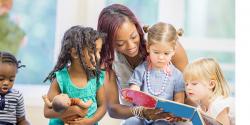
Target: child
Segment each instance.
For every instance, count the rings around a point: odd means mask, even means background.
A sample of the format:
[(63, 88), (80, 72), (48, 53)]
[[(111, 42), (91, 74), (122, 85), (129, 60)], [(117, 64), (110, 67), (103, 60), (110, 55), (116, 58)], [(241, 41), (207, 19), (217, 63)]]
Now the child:
[[(176, 43), (178, 40), (178, 36), (182, 36), (182, 30), (177, 31), (171, 24), (167, 24), (162, 22), (160, 22), (150, 27), (144, 27), (144, 31), (147, 33), (148, 31), (147, 37), (147, 41), (146, 45), (148, 54), (147, 60), (145, 61), (137, 67), (135, 69), (131, 77), (128, 82), (130, 84), (130, 88), (134, 90), (140, 90), (148, 93), (154, 96), (170, 100), (173, 100), (177, 102), (184, 103), (184, 90), (185, 90), (183, 77), (181, 72), (171, 63), (171, 59), (174, 55), (176, 48)], [(131, 112), (135, 112), (134, 110), (138, 110), (134, 107)], [(134, 114), (137, 116), (139, 114)]]
[(78, 98), (68, 98), (70, 97), (66, 94), (58, 94), (60, 95), (56, 95), (53, 99), (51, 103), (51, 100), (50, 102), (47, 96), (45, 94), (43, 97), (44, 103), (50, 108), (54, 108), (52, 109), (56, 112), (64, 112), (67, 108), (68, 110), (68, 107), (73, 105), (77, 105), (82, 108), (88, 108), (93, 102), (90, 100), (89, 100), (86, 102), (85, 102), (82, 100)]
[(188, 65), (185, 69), (183, 73), (186, 86), (186, 92), (187, 94), (191, 99), (192, 100), (198, 104), (201, 109), (202, 112), (205, 113), (218, 121), (224, 125), (234, 125), (234, 99), (231, 97), (229, 97), (229, 88), (227, 83), (224, 77), (221, 69), (218, 63), (212, 58), (201, 58)]
[[(45, 80), (48, 80), (52, 81), (50, 88), (47, 95), (50, 101), (57, 95), (62, 93), (67, 94), (71, 98), (79, 98), (85, 102), (90, 100), (94, 103), (88, 108), (88, 112), (86, 116), (81, 118), (70, 121), (67, 122), (70, 124), (96, 124), (104, 115), (106, 111), (105, 98), (105, 94), (103, 85), (104, 73), (100, 71), (99, 63), (100, 53), (102, 47), (103, 41), (105, 34), (96, 31), (91, 28), (87, 27), (78, 26), (74, 26), (67, 30), (62, 41), (60, 53), (56, 64), (54, 68)], [(58, 113), (54, 111), (45, 104), (44, 114), (46, 118), (51, 118), (49, 125), (60, 125), (64, 124), (62, 120), (58, 118), (64, 113)]]
[(24, 101), (22, 93), (16, 89), (12, 89), (16, 75), (18, 69), (25, 66), (20, 64), (20, 60), (18, 62), (14, 55), (11, 54), (7, 52), (1, 51), (0, 52), (0, 96), (1, 94), (0, 101), (0, 124), (3, 125), (15, 125), (13, 124), (20, 125), (29, 125), (28, 121), (27, 121), (25, 116)]

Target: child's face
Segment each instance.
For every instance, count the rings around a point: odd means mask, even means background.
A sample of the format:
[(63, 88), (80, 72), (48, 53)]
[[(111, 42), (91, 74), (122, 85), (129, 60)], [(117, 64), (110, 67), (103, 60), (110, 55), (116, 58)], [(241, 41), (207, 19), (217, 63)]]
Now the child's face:
[(0, 63), (0, 93), (7, 93), (9, 89), (10, 90), (13, 86), (14, 82), (17, 71), (17, 69), (16, 65), (9, 63)]
[(174, 47), (172, 47), (169, 43), (163, 42), (158, 42), (160, 43), (155, 43), (148, 46), (147, 49), (147, 50), (149, 54), (152, 65), (155, 68), (162, 68), (171, 61), (171, 59), (175, 52), (174, 51)]
[(192, 100), (195, 102), (201, 101), (205, 99), (208, 99), (209, 96), (212, 92), (209, 86), (209, 83), (208, 83), (204, 81), (189, 81), (191, 82), (187, 82), (185, 83), (186, 87), (186, 92), (188, 96)]
[[(88, 52), (88, 51), (85, 47), (83, 51), (84, 59), (84, 60), (89, 68), (92, 69), (96, 68), (94, 67), (96, 64), (95, 55), (94, 54), (94, 50), (92, 50)], [(96, 40), (96, 54), (98, 61), (100, 58), (100, 54), (102, 47), (102, 39), (100, 38)], [(90, 58), (91, 56), (94, 62), (94, 64), (93, 66), (90, 60)]]

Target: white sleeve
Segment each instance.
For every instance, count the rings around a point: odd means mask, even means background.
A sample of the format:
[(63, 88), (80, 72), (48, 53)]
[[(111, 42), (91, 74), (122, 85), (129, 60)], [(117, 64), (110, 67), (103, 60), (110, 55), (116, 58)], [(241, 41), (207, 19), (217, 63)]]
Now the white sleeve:
[(214, 101), (211, 106), (209, 110), (209, 114), (214, 118), (216, 118), (225, 108), (229, 108), (230, 111), (230, 108), (232, 101), (231, 102), (228, 98), (224, 99), (222, 98), (218, 98), (215, 100)]

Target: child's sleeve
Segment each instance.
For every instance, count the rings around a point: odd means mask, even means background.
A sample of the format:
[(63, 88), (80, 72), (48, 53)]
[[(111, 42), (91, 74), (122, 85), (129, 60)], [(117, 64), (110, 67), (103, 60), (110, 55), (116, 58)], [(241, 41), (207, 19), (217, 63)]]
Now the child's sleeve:
[(17, 100), (16, 113), (16, 117), (19, 118), (25, 116), (25, 110), (24, 101), (22, 93), (19, 92)]
[(229, 108), (230, 111), (232, 109), (231, 105), (233, 104), (231, 103), (235, 103), (231, 100), (231, 98), (222, 99), (224, 98), (222, 97), (220, 98), (219, 96), (212, 104), (211, 108), (210, 109), (210, 115), (214, 118), (216, 118), (224, 109)]
[(182, 72), (178, 70), (178, 69), (174, 67), (175, 69), (174, 73), (173, 74), (174, 76), (172, 77), (175, 77), (174, 83), (175, 81), (174, 92), (176, 93), (180, 92), (184, 92), (185, 90), (185, 85), (183, 77)]
[(105, 75), (105, 71), (103, 69), (100, 74), (99, 81), (99, 82), (96, 87), (97, 87), (97, 91), (102, 85), (103, 87)]
[(129, 84), (133, 84), (137, 85), (141, 87), (143, 83), (143, 77), (145, 74), (145, 67), (144, 63), (142, 64), (135, 68), (135, 69), (132, 75), (128, 81), (127, 83)]

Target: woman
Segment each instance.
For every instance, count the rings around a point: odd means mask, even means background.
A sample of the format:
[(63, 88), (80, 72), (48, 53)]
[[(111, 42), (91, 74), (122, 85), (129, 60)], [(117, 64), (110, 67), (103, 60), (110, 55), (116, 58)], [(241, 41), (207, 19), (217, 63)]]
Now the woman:
[[(108, 111), (110, 116), (114, 118), (126, 119), (124, 124), (134, 125), (138, 125), (143, 124), (144, 120), (138, 119), (137, 117), (144, 117), (149, 120), (153, 120), (158, 119), (160, 115), (156, 115), (162, 112), (161, 110), (155, 109), (150, 109), (139, 107), (131, 107), (131, 105), (125, 102), (120, 96), (120, 89), (128, 87), (127, 81), (132, 74), (135, 67), (139, 65), (143, 61), (146, 56), (146, 50), (144, 36), (143, 31), (136, 18), (129, 8), (119, 4), (114, 4), (107, 7), (102, 10), (99, 16), (98, 23), (98, 30), (102, 32), (107, 33), (106, 42), (102, 49), (101, 56), (101, 63), (105, 66), (106, 70), (105, 83), (105, 88), (107, 99)], [(183, 71), (184, 67), (188, 64), (188, 60), (185, 51), (181, 45), (177, 41), (176, 55), (172, 58), (172, 62), (179, 70)], [(133, 116), (138, 116), (134, 118)]]

